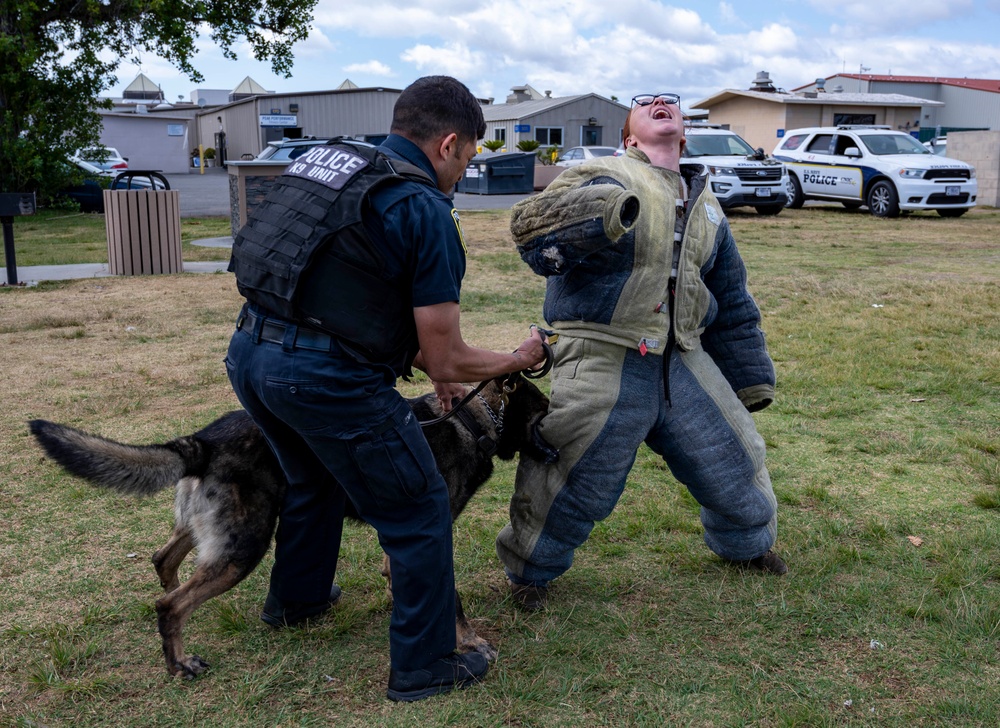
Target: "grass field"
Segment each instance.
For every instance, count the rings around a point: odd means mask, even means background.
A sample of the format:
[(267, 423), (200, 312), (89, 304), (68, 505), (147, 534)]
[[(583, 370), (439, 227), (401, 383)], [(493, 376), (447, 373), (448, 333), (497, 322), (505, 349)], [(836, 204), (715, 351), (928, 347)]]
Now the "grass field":
[[(15, 218), (14, 230), (15, 258), (17, 266), (32, 266), (108, 262), (108, 246), (103, 214), (69, 212), (65, 211), (44, 211), (32, 216)], [(209, 261), (228, 258), (228, 254), (222, 254), (219, 249), (193, 245), (193, 240), (231, 235), (231, 224), (228, 218), (181, 218), (181, 235), (183, 261)]]
[[(771, 218), (731, 215), (778, 374), (778, 401), (755, 418), (768, 446), (768, 462), (779, 503), (778, 549), (791, 568), (784, 579), (747, 574), (725, 566), (704, 547), (696, 504), (655, 457), (642, 450), (617, 510), (578, 552), (575, 566), (552, 587), (548, 611), (525, 616), (508, 599), (492, 540), (505, 522), (514, 468), (504, 464), (471, 504), (455, 529), (457, 582), (477, 628), (501, 653), (483, 686), (421, 703), (403, 706), (386, 701), (388, 604), (378, 569), (381, 557), (373, 531), (348, 527), (337, 579), (346, 596), (329, 617), (301, 630), (273, 631), (257, 619), (266, 589), (270, 557), (244, 583), (197, 611), (186, 629), (187, 645), (213, 667), (191, 683), (169, 677), (163, 664), (152, 605), (160, 591), (148, 557), (165, 541), (172, 523), (171, 491), (139, 502), (99, 491), (58, 471), (29, 440), (25, 421), (40, 416), (134, 443), (160, 441), (193, 431), (236, 405), (222, 362), (240, 300), (230, 274), (93, 279), (0, 290), (0, 344), (4, 352), (4, 400), (0, 426), (0, 725), (49, 726), (171, 725), (238, 726), (998, 726), (1000, 715), (1000, 210), (980, 209), (954, 221), (923, 213), (889, 221), (832, 207), (808, 207)], [(471, 257), (463, 295), (463, 330), (473, 344), (511, 351), (540, 314), (544, 284), (515, 255), (503, 212), (463, 214)], [(79, 248), (104, 238), (99, 218), (52, 236), (62, 222), (16, 227), (19, 266), (58, 244), (60, 262), (87, 262)], [(407, 395), (428, 389), (425, 382), (406, 386)]]

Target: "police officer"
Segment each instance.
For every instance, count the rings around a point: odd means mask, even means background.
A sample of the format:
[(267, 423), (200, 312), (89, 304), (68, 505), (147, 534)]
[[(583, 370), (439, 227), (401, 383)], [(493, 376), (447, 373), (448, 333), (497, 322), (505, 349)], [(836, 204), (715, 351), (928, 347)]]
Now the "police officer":
[[(471, 684), (486, 673), (487, 663), (479, 653), (456, 654), (452, 529), (447, 488), (412, 410), (394, 387), (411, 364), (429, 374), (444, 408), (465, 388), (453, 383), (479, 381), (536, 366), (545, 358), (537, 330), (511, 354), (475, 348), (464, 342), (459, 324), (459, 292), (465, 269), (465, 242), (449, 192), (460, 179), (486, 129), (480, 105), (465, 86), (451, 77), (421, 77), (401, 93), (394, 107), (390, 137), (378, 148), (395, 170), (409, 170), (408, 179), (395, 178), (366, 194), (359, 225), (337, 232), (339, 223), (352, 215), (338, 185), (371, 168), (371, 158), (332, 147), (287, 170), (234, 242), (232, 268), (247, 299), (225, 361), (235, 392), (273, 448), (289, 483), (280, 512), (270, 589), (260, 618), (274, 626), (293, 625), (326, 612), (341, 594), (334, 582), (346, 497), (373, 528), (390, 560), (393, 581), (388, 698), (410, 702)], [(330, 251), (350, 248), (349, 255), (324, 258), (322, 281), (310, 280), (308, 270), (291, 263), (277, 273), (283, 251), (293, 250), (288, 260), (315, 245), (309, 231), (322, 231)], [(297, 279), (319, 309), (346, 291), (358, 299), (334, 315), (298, 316), (282, 306)], [(378, 267), (359, 270), (356, 260), (377, 261)]]

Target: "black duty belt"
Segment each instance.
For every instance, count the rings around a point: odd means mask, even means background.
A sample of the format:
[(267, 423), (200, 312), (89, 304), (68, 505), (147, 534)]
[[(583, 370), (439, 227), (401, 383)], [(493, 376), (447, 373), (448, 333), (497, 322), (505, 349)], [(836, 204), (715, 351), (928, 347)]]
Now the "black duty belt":
[(237, 329), (245, 329), (253, 336), (258, 320), (262, 320), (259, 336), (260, 340), (281, 345), (285, 344), (287, 330), (291, 327), (296, 329), (291, 348), (315, 351), (329, 352), (333, 350), (334, 338), (329, 334), (299, 325), (260, 315), (247, 307), (243, 313), (241, 318), (237, 325)]

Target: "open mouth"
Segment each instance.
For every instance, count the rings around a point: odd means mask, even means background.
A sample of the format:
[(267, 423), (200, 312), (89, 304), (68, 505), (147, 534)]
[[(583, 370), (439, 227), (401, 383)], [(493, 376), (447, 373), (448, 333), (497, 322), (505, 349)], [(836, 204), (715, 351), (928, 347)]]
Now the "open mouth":
[(672, 119), (672, 115), (666, 107), (659, 107), (654, 111), (652, 115), (652, 119), (656, 120), (663, 119)]

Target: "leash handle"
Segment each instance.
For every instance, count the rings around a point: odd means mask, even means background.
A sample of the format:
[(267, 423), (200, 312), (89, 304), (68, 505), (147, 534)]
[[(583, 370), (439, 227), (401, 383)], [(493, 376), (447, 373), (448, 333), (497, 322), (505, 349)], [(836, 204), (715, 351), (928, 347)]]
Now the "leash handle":
[[(537, 370), (524, 369), (519, 372), (508, 375), (503, 384), (501, 396), (501, 408), (507, 404), (509, 394), (515, 390), (517, 386), (516, 376), (519, 374), (528, 379), (539, 379), (547, 375), (553, 366), (554, 354), (547, 338), (555, 336), (555, 332), (539, 327), (535, 324), (530, 324), (529, 329), (538, 329), (543, 336), (542, 343), (544, 355), (542, 367)], [(466, 405), (474, 397), (480, 393), (492, 380), (488, 379), (483, 381), (464, 398), (448, 412), (441, 416), (433, 419), (419, 422), (421, 427), (429, 427), (445, 421)]]
[[(521, 375), (528, 379), (540, 379), (549, 373), (553, 365), (554, 355), (552, 348), (547, 341), (543, 340), (542, 344), (545, 357), (541, 368), (537, 370), (526, 369), (521, 371)], [(545, 330), (539, 329), (545, 334)]]
[(460, 409), (466, 405), (471, 399), (477, 395), (488, 385), (491, 380), (487, 379), (482, 382), (460, 401), (458, 405), (453, 406), (450, 411), (439, 417), (430, 420), (418, 421), (421, 427), (428, 427), (442, 422), (448, 419), (452, 416)]

